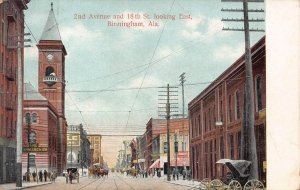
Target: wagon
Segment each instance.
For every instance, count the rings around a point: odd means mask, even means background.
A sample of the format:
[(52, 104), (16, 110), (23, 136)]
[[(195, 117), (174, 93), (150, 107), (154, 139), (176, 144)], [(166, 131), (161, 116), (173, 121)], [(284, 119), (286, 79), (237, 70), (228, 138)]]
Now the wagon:
[(200, 189), (204, 189), (223, 190), (233, 189), (236, 190), (263, 190), (264, 186), (262, 182), (258, 180), (255, 179), (249, 180), (248, 179), (250, 175), (250, 170), (251, 162), (246, 160), (237, 160), (225, 159), (221, 159), (215, 163), (220, 164), (226, 165), (231, 172), (227, 173), (225, 182), (220, 180), (221, 179), (217, 179), (211, 180), (207, 178), (201, 181), (200, 185)]
[(79, 183), (79, 173), (77, 168), (68, 168), (67, 171), (66, 180), (66, 184), (67, 182), (68, 184), (69, 180), (72, 185), (72, 180), (77, 180), (77, 183)]

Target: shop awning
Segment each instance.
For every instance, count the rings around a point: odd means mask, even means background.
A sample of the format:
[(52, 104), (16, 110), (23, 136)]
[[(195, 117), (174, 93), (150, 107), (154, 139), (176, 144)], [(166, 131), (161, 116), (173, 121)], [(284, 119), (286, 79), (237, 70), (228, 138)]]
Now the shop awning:
[[(190, 162), (188, 158), (177, 158), (177, 166), (190, 166)], [(170, 165), (172, 166), (176, 166), (176, 159), (172, 159)]]
[(157, 159), (149, 168), (151, 169), (152, 168), (160, 168), (160, 159)]

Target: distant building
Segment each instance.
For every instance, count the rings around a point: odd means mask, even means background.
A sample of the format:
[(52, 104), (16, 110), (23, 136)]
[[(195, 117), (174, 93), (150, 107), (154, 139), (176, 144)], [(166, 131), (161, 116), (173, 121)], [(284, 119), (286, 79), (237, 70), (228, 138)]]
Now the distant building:
[[(243, 116), (245, 84), (245, 61), (243, 55), (227, 69), (194, 99), (188, 105), (190, 125), (190, 158), (192, 165), (193, 179), (200, 180), (206, 178), (218, 178), (226, 176), (226, 167), (215, 163), (220, 159), (226, 158), (229, 159), (241, 159), (241, 129), (243, 125)], [(265, 44), (265, 37), (262, 37), (251, 49), (252, 54), (254, 94), (255, 118), (255, 133), (257, 146), (258, 166), (260, 179), (265, 179), (266, 175), (264, 166), (266, 166), (266, 85)]]
[(70, 125), (68, 126), (67, 135), (67, 168), (71, 167), (80, 168), (88, 168), (90, 165), (91, 158), (90, 157), (90, 147), (91, 145), (87, 137), (87, 135), (83, 128), (82, 124), (78, 124), (80, 125)]
[[(15, 170), (16, 164), (16, 136), (17, 114), (17, 84), (18, 74), (17, 76), (18, 61), (21, 61), (21, 68), (24, 69), (24, 53), (23, 49), (24, 43), (23, 41), (24, 37), (24, 15), (23, 11), (27, 9), (28, 0), (0, 0), (0, 183), (10, 183), (16, 181), (16, 174)], [(18, 60), (18, 34), (20, 34), (20, 39), (21, 51), (20, 60)]]
[[(159, 168), (163, 168), (164, 172), (167, 173), (167, 152), (168, 148), (167, 143), (167, 123), (165, 119), (155, 119), (151, 118), (147, 123), (146, 136), (147, 146), (146, 161), (146, 167), (149, 171), (149, 169)], [(189, 129), (188, 118), (183, 118), (185, 119), (179, 118), (181, 119), (170, 119), (169, 131), (170, 137), (170, 167), (177, 167), (182, 170), (185, 167), (189, 167), (190, 163), (189, 162)]]
[(100, 163), (101, 166), (103, 163), (101, 157), (102, 150), (101, 146), (102, 142), (102, 136), (97, 134), (88, 134), (87, 137), (89, 140), (91, 144), (91, 148), (93, 149), (93, 153), (92, 162), (93, 164), (98, 163)]
[(138, 142), (134, 139), (133, 138), (129, 145), (130, 146), (132, 155), (131, 160), (131, 168), (134, 167), (135, 169), (139, 169), (140, 168), (138, 164), (138, 152), (137, 147), (138, 149), (137, 143)]
[(144, 133), (141, 137), (137, 137), (137, 150), (138, 164), (140, 169), (145, 170), (146, 168), (145, 169), (145, 164), (146, 158), (145, 160), (147, 153), (146, 155), (147, 151), (147, 149), (146, 142), (147, 144), (146, 137), (146, 133)]

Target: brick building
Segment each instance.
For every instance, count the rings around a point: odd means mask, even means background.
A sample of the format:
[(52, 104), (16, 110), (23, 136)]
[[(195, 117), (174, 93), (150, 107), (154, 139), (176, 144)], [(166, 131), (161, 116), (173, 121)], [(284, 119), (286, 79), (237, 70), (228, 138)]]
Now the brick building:
[[(58, 132), (57, 128), (58, 122), (58, 114), (55, 108), (48, 100), (35, 90), (33, 86), (29, 83), (24, 83), (24, 105), (23, 112), (25, 120), (23, 130), (23, 145), (22, 164), (22, 168), (23, 174), (27, 171), (28, 163), (28, 154), (29, 152), (30, 163), (29, 167), (30, 171), (38, 170), (57, 171), (57, 164), (58, 151), (57, 147), (58, 139)], [(29, 129), (30, 131), (28, 135)]]
[[(23, 43), (24, 33), (24, 15), (23, 10), (27, 9), (28, 0), (0, 0), (0, 183), (5, 183), (14, 182), (16, 179), (15, 167), (16, 159), (16, 136), (17, 114), (17, 80), (18, 78), (17, 71), (18, 62), (19, 60), (23, 71), (24, 63)], [(19, 34), (20, 36), (21, 44), (21, 60), (18, 59), (17, 39)]]
[[(219, 178), (226, 175), (226, 169), (219, 164), (215, 164), (218, 160), (223, 158), (234, 159), (240, 159), (241, 146), (241, 128), (243, 124), (244, 91), (245, 81), (245, 64), (243, 55), (236, 61), (195, 98), (188, 105), (190, 119), (190, 159), (192, 166), (193, 178), (199, 180), (206, 178), (211, 178), (215, 177)], [(255, 118), (255, 131), (257, 148), (259, 175), (259, 179), (265, 179), (265, 174), (263, 166), (266, 159), (266, 114), (265, 110), (266, 106), (266, 76), (265, 53), (265, 36), (251, 48), (252, 55), (254, 92)]]
[[(36, 97), (40, 98), (43, 97), (48, 101), (48, 103), (53, 109), (51, 110), (57, 118), (53, 119), (45, 112), (42, 114), (37, 116), (40, 122), (47, 122), (52, 123), (46, 127), (39, 129), (43, 132), (35, 134), (40, 136), (36, 136), (37, 140), (42, 139), (46, 141), (48, 138), (48, 143), (45, 142), (44, 147), (48, 146), (48, 151), (51, 146), (55, 146), (53, 155), (47, 159), (43, 157), (40, 159), (45, 159), (46, 168), (54, 170), (61, 174), (66, 167), (66, 154), (67, 150), (66, 144), (67, 124), (65, 116), (65, 57), (67, 54), (66, 50), (61, 40), (57, 22), (56, 21), (53, 9), (53, 4), (51, 4), (51, 8), (41, 37), (37, 45), (39, 53), (38, 70), (38, 92), (34, 92)], [(34, 102), (31, 104), (26, 104), (28, 109), (23, 111), (35, 110), (37, 108), (30, 108), (35, 106)], [(22, 158), (27, 161), (27, 152), (23, 152)], [(28, 139), (26, 134), (23, 138), (23, 142), (27, 142)], [(39, 152), (40, 149), (35, 149), (37, 154), (43, 154), (43, 151)], [(55, 127), (55, 131), (51, 131), (52, 124)], [(36, 140), (36, 145), (41, 146), (40, 142)], [(24, 131), (28, 128), (24, 125)], [(38, 109), (42, 109), (40, 106)], [(36, 114), (40, 114), (37, 111)], [(54, 145), (50, 144), (54, 142)]]
[(97, 134), (88, 134), (87, 137), (89, 140), (91, 144), (91, 149), (92, 147), (93, 151), (92, 163), (100, 163), (101, 167), (103, 164), (103, 159), (101, 159), (101, 153), (102, 147), (101, 149), (102, 140), (102, 136)]
[[(164, 172), (166, 173), (167, 155), (167, 123), (165, 119), (155, 119), (151, 118), (148, 122), (145, 134), (146, 134), (146, 143), (147, 141), (145, 168), (149, 169), (154, 168), (164, 168)], [(169, 131), (170, 135), (170, 162), (171, 160), (170, 166), (176, 167), (176, 158), (177, 156), (177, 166), (180, 167), (189, 166), (189, 148), (188, 150), (189, 144), (189, 131), (188, 119), (170, 119)], [(179, 143), (178, 144), (178, 151), (176, 156), (175, 150), (175, 142)]]

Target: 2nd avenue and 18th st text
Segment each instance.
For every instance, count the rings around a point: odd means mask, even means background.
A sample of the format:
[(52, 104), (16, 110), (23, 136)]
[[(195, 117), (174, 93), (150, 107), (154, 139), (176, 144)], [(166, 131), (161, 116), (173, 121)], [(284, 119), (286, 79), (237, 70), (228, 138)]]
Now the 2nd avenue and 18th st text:
[(90, 14), (82, 13), (75, 13), (73, 18), (80, 21), (87, 20), (97, 20), (106, 22), (106, 26), (111, 27), (122, 27), (133, 28), (156, 27), (160, 27), (160, 24), (161, 25), (159, 21), (166, 21), (187, 20), (192, 20), (192, 16), (189, 14), (185, 14), (181, 13), (176, 15), (174, 14), (158, 14), (136, 13), (126, 13), (109, 15), (105, 14), (94, 14), (88, 13)]

